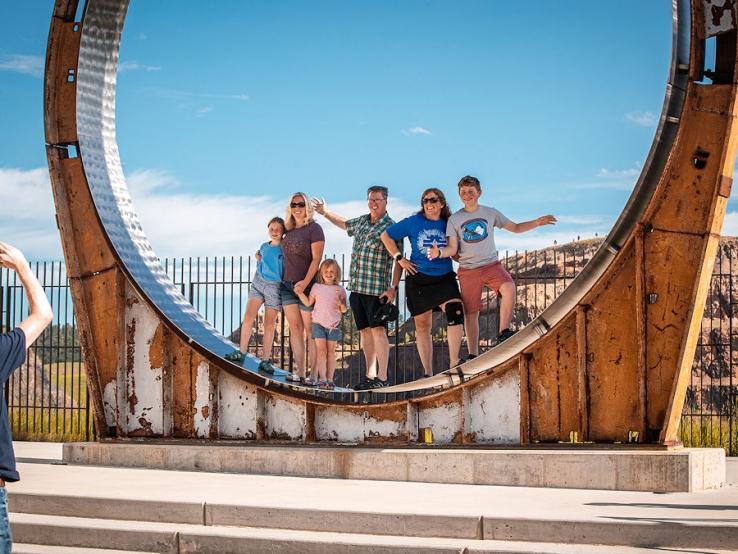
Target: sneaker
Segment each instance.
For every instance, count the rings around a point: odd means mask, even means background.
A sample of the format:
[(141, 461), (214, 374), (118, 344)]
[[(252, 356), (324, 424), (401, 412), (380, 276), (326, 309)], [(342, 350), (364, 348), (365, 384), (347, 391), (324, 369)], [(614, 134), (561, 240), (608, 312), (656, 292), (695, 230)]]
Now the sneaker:
[(376, 389), (385, 387), (389, 386), (389, 385), (388, 381), (384, 381), (379, 379), (380, 378), (374, 378), (368, 387), (368, 389)]
[(303, 385), (309, 387), (317, 387), (319, 383), (319, 382), (313, 379), (308, 377), (303, 380)]
[(258, 367), (258, 371), (266, 373), (271, 375), (275, 373), (275, 369), (271, 361), (269, 360), (262, 360), (259, 365)]
[(286, 376), (286, 380), (291, 382), (302, 383), (304, 380), (304, 378), (300, 376), (296, 373), (290, 373), (290, 374)]
[(374, 382), (375, 378), (365, 378), (359, 383), (353, 387), (353, 390), (361, 391), (364, 390), (368, 390), (372, 388), (372, 383)]
[(234, 351), (230, 353), (225, 355), (224, 358), (229, 361), (238, 363), (243, 362), (244, 358), (245, 358), (245, 354), (239, 350), (234, 350)]
[(469, 353), (465, 359), (464, 361), (469, 361), (477, 357), (478, 356), (470, 353)]
[(500, 332), (497, 339), (497, 343), (499, 344), (503, 342), (514, 335), (516, 333), (508, 328)]

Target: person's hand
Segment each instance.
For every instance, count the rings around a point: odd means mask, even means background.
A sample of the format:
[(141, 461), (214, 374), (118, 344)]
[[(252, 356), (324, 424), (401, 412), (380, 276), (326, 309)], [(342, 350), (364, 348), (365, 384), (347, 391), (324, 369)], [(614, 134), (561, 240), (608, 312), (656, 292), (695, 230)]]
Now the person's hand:
[(311, 202), (315, 211), (324, 216), (327, 208), (327, 204), (323, 198), (311, 198)]
[(22, 267), (28, 266), (28, 263), (25, 257), (20, 250), (4, 242), (0, 242), (0, 267), (8, 268), (16, 271)]
[(417, 272), (416, 265), (406, 258), (403, 258), (397, 262), (407, 273), (414, 276)]
[(536, 219), (536, 222), (538, 226), (548, 225), (552, 225), (556, 223), (558, 219), (554, 216), (549, 214), (550, 215), (545, 215), (541, 216)]
[(304, 279), (303, 280), (296, 282), (294, 286), (294, 291), (296, 294), (299, 293), (304, 292), (307, 287), (309, 283)]
[(385, 291), (379, 296), (380, 300), (385, 297), (387, 303), (394, 303), (394, 301), (396, 297), (397, 292), (395, 288), (391, 286), (391, 288)]
[(441, 257), (441, 249), (438, 245), (436, 241), (433, 241), (432, 245), (427, 249), (427, 256), (429, 260), (437, 259)]
[(262, 260), (262, 256), (260, 250), (257, 250), (255, 254), (255, 259), (258, 261), (256, 262), (261, 262)]

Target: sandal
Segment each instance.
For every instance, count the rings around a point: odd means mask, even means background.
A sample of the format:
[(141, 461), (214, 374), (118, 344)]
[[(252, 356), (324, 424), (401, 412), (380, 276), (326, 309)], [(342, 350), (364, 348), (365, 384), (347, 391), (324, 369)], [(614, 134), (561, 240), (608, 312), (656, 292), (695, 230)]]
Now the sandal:
[(245, 354), (239, 350), (234, 350), (234, 351), (224, 356), (225, 359), (232, 362), (239, 362), (237, 363), (243, 362), (244, 358), (245, 358)]
[(322, 381), (322, 380), (318, 382), (318, 388), (322, 390), (332, 390), (336, 387), (335, 386), (333, 381)]
[(310, 387), (314, 387), (318, 386), (319, 383), (313, 379), (308, 377), (309, 378), (305, 378), (302, 382), (305, 386)]
[(297, 374), (298, 373), (289, 373), (291, 374), (287, 375), (285, 379), (290, 382), (303, 383), (305, 379)]

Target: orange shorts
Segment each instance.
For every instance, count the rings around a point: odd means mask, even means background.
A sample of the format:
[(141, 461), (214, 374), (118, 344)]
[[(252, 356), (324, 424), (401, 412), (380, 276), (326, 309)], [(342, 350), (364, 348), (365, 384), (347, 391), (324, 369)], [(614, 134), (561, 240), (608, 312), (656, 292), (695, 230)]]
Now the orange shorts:
[(497, 293), (502, 285), (508, 282), (514, 284), (512, 277), (499, 261), (478, 268), (470, 269), (459, 268), (458, 273), (458, 278), (461, 290), (461, 296), (464, 306), (464, 310), (467, 314), (472, 313), (479, 312), (481, 308), (481, 299), (483, 287), (485, 286)]

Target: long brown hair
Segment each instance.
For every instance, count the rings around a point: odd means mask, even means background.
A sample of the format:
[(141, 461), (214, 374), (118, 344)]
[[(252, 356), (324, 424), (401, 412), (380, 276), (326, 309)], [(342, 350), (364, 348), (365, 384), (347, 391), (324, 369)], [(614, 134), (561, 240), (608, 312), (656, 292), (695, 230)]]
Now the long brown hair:
[(444, 193), (440, 189), (433, 187), (425, 189), (421, 195), (421, 208), (419, 212), (416, 212), (420, 215), (425, 215), (424, 208), (422, 201), (425, 196), (429, 193), (435, 193), (443, 204), (443, 206), (440, 212), (440, 219), (447, 220), (451, 215), (451, 213), (446, 200)]

